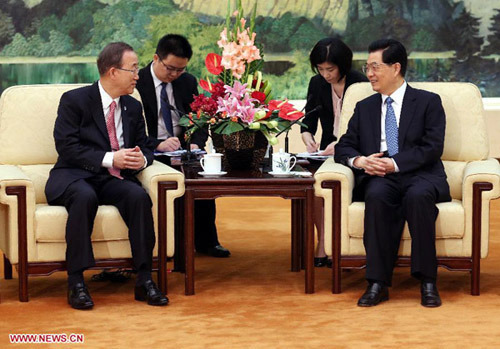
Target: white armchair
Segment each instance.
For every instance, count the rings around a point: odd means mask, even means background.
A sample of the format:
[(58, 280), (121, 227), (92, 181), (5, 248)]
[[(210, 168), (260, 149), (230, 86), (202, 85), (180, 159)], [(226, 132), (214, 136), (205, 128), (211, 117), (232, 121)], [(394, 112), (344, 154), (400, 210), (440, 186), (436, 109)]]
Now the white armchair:
[[(436, 223), (436, 247), (439, 265), (450, 270), (467, 271), (471, 272), (471, 295), (479, 295), (480, 259), (488, 256), (489, 226), (489, 208), (490, 200), (500, 197), (500, 165), (496, 159), (488, 159), (489, 147), (487, 133), (483, 116), (483, 107), (480, 93), (476, 86), (468, 83), (451, 83), (430, 82), (426, 83), (409, 83), (413, 87), (430, 91), (440, 95), (446, 115), (446, 130), (444, 151), (442, 157), (450, 188), (452, 202), (438, 203), (439, 213)], [(363, 242), (364, 202), (352, 202), (352, 191), (354, 184), (354, 177), (351, 169), (331, 160), (325, 162), (315, 174), (315, 194), (325, 199), (325, 247), (327, 255), (333, 255), (332, 293), (341, 293), (341, 268), (363, 269), (366, 263)], [(348, 122), (353, 113), (356, 103), (374, 93), (369, 83), (359, 83), (349, 87), (344, 99), (340, 125), (340, 135), (346, 132)], [(408, 228), (406, 224), (399, 250), (398, 266), (409, 266), (411, 251), (411, 243)]]
[[(5, 278), (12, 278), (12, 265), (16, 265), (19, 275), (19, 300), (28, 302), (28, 275), (49, 275), (56, 271), (65, 270), (65, 229), (67, 217), (66, 209), (61, 206), (51, 206), (47, 204), (44, 189), (49, 173), (57, 158), (53, 136), (53, 129), (60, 97), (65, 92), (83, 85), (41, 85), (17, 86), (6, 89), (0, 97), (0, 170), (0, 249), (4, 254)], [(184, 175), (168, 166), (155, 161), (137, 176), (151, 197), (153, 204), (153, 214), (157, 236), (157, 242), (154, 250), (155, 264), (158, 268), (159, 288), (166, 292), (166, 257), (174, 255), (174, 199), (184, 194)], [(98, 210), (92, 235), (93, 248), (98, 268), (107, 267), (132, 267), (131, 254), (128, 238), (128, 230), (117, 209), (113, 206), (101, 205)]]

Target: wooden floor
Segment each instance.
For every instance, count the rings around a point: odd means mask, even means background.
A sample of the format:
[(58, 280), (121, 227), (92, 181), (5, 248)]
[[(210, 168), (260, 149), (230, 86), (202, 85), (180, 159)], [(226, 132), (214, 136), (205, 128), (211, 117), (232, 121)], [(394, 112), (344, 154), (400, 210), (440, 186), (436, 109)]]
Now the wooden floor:
[[(316, 294), (304, 295), (304, 274), (290, 272), (290, 206), (288, 201), (276, 198), (226, 198), (217, 200), (218, 227), (221, 242), (232, 251), (229, 259), (217, 259), (201, 256), (196, 257), (196, 296), (184, 296), (184, 275), (177, 273), (168, 274), (170, 306), (157, 308), (133, 300), (133, 279), (123, 284), (90, 281), (91, 272), (86, 273), (86, 280), (96, 305), (92, 311), (75, 311), (66, 304), (66, 279), (64, 273), (57, 273), (49, 277), (30, 278), (30, 302), (21, 304), (17, 299), (17, 279), (0, 281), (0, 348), (229, 348), (402, 348), (495, 348), (500, 346), (500, 201), (493, 202), (491, 209), (490, 255), (482, 261), (481, 296), (470, 296), (470, 278), (468, 273), (439, 270), (438, 283), (444, 306), (434, 309), (425, 309), (419, 303), (419, 283), (410, 277), (408, 268), (396, 268), (389, 301), (373, 308), (358, 308), (356, 302), (366, 286), (363, 271), (342, 272), (343, 293), (334, 296), (330, 291), (330, 269), (316, 267)], [(10, 345), (8, 335), (13, 333), (52, 334), (83, 334), (85, 342), (78, 345), (58, 344)]]

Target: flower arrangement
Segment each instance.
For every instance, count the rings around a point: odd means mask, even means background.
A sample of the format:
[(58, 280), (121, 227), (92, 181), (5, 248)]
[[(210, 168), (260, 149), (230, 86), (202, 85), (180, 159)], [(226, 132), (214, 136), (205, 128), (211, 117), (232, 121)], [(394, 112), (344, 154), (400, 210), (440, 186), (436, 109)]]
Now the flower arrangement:
[(261, 71), (263, 63), (262, 50), (257, 47), (255, 43), (256, 34), (253, 30), (255, 21), (256, 5), (254, 6), (249, 27), (243, 15), (243, 9), (239, 0), (238, 9), (234, 12), (235, 22), (231, 25), (230, 5), (228, 3), (228, 14), (226, 18), (226, 26), (220, 34), (220, 39), (217, 43), (222, 50), (221, 54), (209, 53), (205, 60), (205, 65), (209, 73), (216, 76), (214, 84), (208, 76), (206, 80), (200, 79), (200, 85), (205, 92), (195, 97), (191, 105), (192, 113), (181, 117), (180, 124), (188, 128), (185, 136), (188, 140), (197, 130), (208, 125), (212, 133), (226, 135), (245, 130), (262, 132), (271, 145), (278, 144), (276, 134), (290, 127), (291, 123), (301, 118), (304, 114), (296, 109), (286, 100), (273, 100), (270, 81), (264, 80)]

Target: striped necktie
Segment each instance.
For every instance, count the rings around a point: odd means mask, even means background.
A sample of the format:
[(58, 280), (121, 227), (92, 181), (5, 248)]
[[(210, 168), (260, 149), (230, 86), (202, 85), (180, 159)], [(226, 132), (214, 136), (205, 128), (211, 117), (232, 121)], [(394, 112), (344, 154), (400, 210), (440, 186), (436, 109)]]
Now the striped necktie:
[[(114, 100), (110, 105), (110, 109), (106, 117), (106, 125), (110, 141), (112, 151), (119, 151), (119, 144), (116, 133), (115, 120), (115, 115), (116, 103)], [(116, 168), (112, 167), (107, 169), (111, 175), (120, 179), (124, 179), (120, 174), (120, 170)]]

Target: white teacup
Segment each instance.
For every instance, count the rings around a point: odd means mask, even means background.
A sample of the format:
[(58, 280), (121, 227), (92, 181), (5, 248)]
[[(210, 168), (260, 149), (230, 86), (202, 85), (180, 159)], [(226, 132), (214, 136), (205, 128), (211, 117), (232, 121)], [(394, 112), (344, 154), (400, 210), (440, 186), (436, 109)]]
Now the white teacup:
[(295, 156), (291, 156), (291, 154), (283, 152), (282, 148), (279, 153), (273, 153), (272, 158), (272, 169), (273, 173), (289, 173), (293, 167), (294, 167), (296, 162), (296, 158)]
[(206, 174), (217, 174), (221, 173), (221, 162), (222, 154), (220, 153), (206, 153), (200, 160), (200, 164)]

